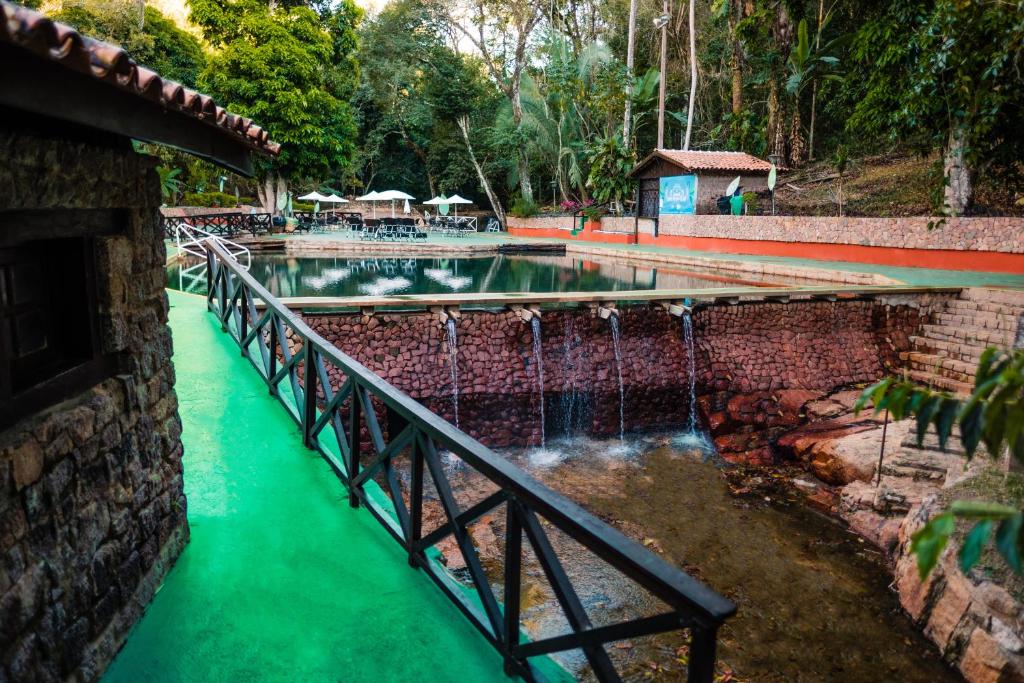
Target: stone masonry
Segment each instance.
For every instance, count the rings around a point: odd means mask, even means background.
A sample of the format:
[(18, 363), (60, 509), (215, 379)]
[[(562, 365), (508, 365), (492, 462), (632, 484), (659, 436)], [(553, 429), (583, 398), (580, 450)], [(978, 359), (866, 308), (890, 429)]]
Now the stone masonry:
[[(899, 301), (757, 303), (705, 306), (693, 312), (697, 393), (712, 427), (723, 425), (753, 437), (776, 425), (780, 391), (820, 396), (849, 385), (877, 380), (906, 348), (923, 315), (921, 304)], [(460, 426), (483, 443), (496, 447), (540, 443), (538, 375), (530, 326), (510, 311), (464, 311), (457, 321)], [(569, 429), (610, 436), (619, 430), (618, 369), (609, 322), (587, 310), (543, 311), (541, 326), (546, 426), (548, 433)], [(450, 359), (445, 333), (436, 314), (390, 314), (367, 316), (308, 314), (305, 321), (327, 340), (405, 392), (448, 419), (454, 420)], [(689, 411), (689, 362), (680, 319), (652, 306), (632, 306), (620, 310), (621, 333), (620, 354), (624, 399), (624, 420), (626, 430), (684, 425)], [(730, 413), (725, 407), (732, 401), (735, 409)], [(331, 380), (340, 387), (340, 375)], [(566, 407), (578, 399), (578, 408)]]
[(153, 161), (124, 147), (93, 145), (7, 132), (0, 133), (0, 183), (5, 189), (0, 202), (2, 210), (122, 209), (128, 213), (127, 232), (96, 238), (96, 266), (102, 351), (123, 358), (122, 372), (51, 408), (22, 420), (0, 433), (0, 681), (96, 681), (110, 662), (189, 537), (182, 481), (181, 425), (175, 392), (164, 278), (165, 249), (156, 223), (160, 196)]

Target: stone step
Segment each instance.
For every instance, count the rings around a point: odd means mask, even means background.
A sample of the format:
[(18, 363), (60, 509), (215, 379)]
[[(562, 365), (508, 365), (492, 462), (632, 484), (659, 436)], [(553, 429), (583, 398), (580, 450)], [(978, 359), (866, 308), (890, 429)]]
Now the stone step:
[(924, 324), (920, 326), (924, 337), (941, 340), (952, 341), (961, 341), (982, 346), (982, 348), (989, 346), (1008, 347), (1012, 342), (1013, 336), (1010, 332), (1002, 331), (972, 329), (961, 327), (949, 327), (933, 324)]
[(922, 353), (940, 355), (973, 364), (977, 364), (986, 347), (984, 345), (942, 340), (919, 336), (911, 336), (910, 340), (914, 346), (913, 350)]
[(961, 292), (961, 299), (989, 303), (1004, 305), (1024, 309), (1024, 291), (1016, 290), (989, 288), (980, 288), (976, 287), (966, 289)]
[(912, 369), (932, 369), (943, 376), (961, 375), (969, 379), (973, 377), (976, 371), (976, 364), (934, 354), (912, 351), (900, 353), (900, 358), (909, 363)]
[(1017, 331), (1018, 319), (1014, 316), (992, 313), (979, 313), (964, 315), (953, 313), (938, 313), (934, 316), (935, 322), (941, 325), (990, 330), (997, 330), (1013, 334)]
[(989, 313), (1001, 315), (1008, 315), (1015, 318), (1019, 317), (1024, 310), (1024, 306), (1018, 306), (1003, 304), (987, 301), (955, 300), (947, 302), (945, 307), (948, 312), (963, 315), (969, 315), (976, 312)]
[(961, 381), (946, 377), (936, 375), (926, 371), (912, 369), (907, 372), (908, 378), (917, 383), (935, 389), (948, 391), (958, 395), (965, 396), (969, 395), (973, 390), (973, 383)]

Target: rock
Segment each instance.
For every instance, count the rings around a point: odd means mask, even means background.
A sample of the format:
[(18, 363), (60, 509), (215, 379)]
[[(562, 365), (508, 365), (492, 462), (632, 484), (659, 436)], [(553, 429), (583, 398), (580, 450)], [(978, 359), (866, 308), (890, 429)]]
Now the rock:
[(933, 607), (924, 630), (926, 635), (934, 641), (941, 651), (945, 651), (952, 635), (971, 605), (971, 595), (969, 582), (956, 568), (946, 572), (946, 580), (942, 591)]
[(993, 637), (980, 628), (976, 628), (971, 634), (959, 666), (961, 672), (969, 683), (1008, 683), (1021, 680), (1024, 672), (1021, 668), (1021, 662), (1015, 658), (1011, 660)]
[(12, 451), (14, 480), (16, 490), (20, 490), (39, 480), (42, 473), (44, 461), (44, 451), (36, 440), (29, 438)]

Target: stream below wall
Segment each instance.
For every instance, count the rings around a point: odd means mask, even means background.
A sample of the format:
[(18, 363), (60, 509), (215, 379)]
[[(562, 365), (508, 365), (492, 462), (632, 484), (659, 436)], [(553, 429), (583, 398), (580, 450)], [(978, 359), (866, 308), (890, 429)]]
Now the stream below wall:
[[(626, 434), (625, 440), (582, 437), (549, 440), (545, 449), (504, 450), (507, 456), (550, 487), (562, 493), (734, 601), (739, 611), (720, 632), (719, 660), (741, 681), (872, 681), (931, 682), (961, 680), (940, 661), (937, 652), (902, 613), (879, 556), (858, 537), (789, 498), (781, 487), (732, 487), (716, 457), (685, 436)], [(572, 541), (549, 528), (553, 544), (596, 625), (656, 612), (660, 603)], [(680, 680), (685, 639), (678, 633), (608, 646), (626, 679)], [(522, 615), (532, 638), (565, 633), (566, 621), (536, 566), (526, 572)], [(477, 545), (501, 544), (503, 520), (495, 517), (473, 527)], [(496, 585), (500, 587), (499, 549), (480, 549)], [(477, 477), (468, 471), (454, 471), (455, 490), (476, 488)], [(585, 661), (579, 652), (561, 656), (560, 662), (572, 671), (585, 670)]]

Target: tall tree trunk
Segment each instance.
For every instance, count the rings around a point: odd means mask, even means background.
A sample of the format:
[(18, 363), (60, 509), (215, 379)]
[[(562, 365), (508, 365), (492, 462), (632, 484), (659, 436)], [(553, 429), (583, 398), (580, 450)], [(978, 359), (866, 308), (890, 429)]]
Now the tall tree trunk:
[(494, 211), (500, 222), (505, 226), (506, 218), (505, 212), (482, 168), (476, 157), (472, 146), (469, 128), (469, 120), (467, 116), (460, 116), (456, 122), (461, 132), (468, 154), (476, 172), (480, 183), (483, 188)]
[(793, 108), (789, 138), (790, 162), (793, 167), (798, 167), (802, 165), (805, 159), (806, 149), (806, 145), (803, 136), (799, 103), (798, 101), (793, 103)]
[[(523, 199), (528, 202), (534, 201), (530, 176), (529, 159), (525, 141), (520, 139), (518, 143), (518, 168), (520, 184), (520, 193)], [(521, 97), (521, 74), (517, 72), (513, 77), (510, 86), (510, 98), (515, 126), (518, 133), (521, 127), (523, 116)]]
[(628, 26), (627, 51), (626, 65), (629, 89), (626, 97), (623, 126), (623, 140), (627, 151), (632, 149), (631, 133), (632, 105), (631, 97), (634, 83), (634, 64), (635, 58), (634, 54), (636, 23), (638, 4), (638, 0), (630, 0), (630, 8)]
[(944, 197), (944, 208), (949, 215), (956, 216), (962, 215), (970, 207), (973, 197), (973, 190), (972, 173), (966, 158), (967, 147), (966, 130), (962, 125), (957, 125), (950, 130), (948, 145), (944, 153), (944, 176), (945, 180)]
[(277, 206), (280, 197), (287, 195), (287, 180), (273, 172), (271, 173), (257, 183), (257, 196), (265, 212), (275, 215), (279, 215), (280, 211)]
[(686, 130), (683, 149), (688, 150), (690, 145), (692, 126), (696, 95), (697, 75), (697, 68), (695, 40), (695, 5), (694, 0), (689, 0), (689, 18), (688, 16), (689, 30), (690, 74), (691, 78)]
[(766, 140), (770, 154), (778, 155), (782, 160), (786, 158), (785, 138), (783, 131), (782, 115), (778, 82), (774, 75), (769, 77), (769, 90), (767, 106), (767, 123)]
[[(737, 25), (742, 18), (743, 8), (741, 0), (732, 0), (728, 12), (728, 23), (731, 45), (731, 97), (732, 113), (736, 118), (742, 110), (743, 104), (743, 95), (742, 91), (743, 81), (743, 65), (742, 44), (737, 34)], [(734, 120), (734, 127), (740, 123)]]

